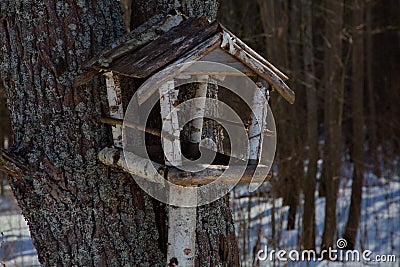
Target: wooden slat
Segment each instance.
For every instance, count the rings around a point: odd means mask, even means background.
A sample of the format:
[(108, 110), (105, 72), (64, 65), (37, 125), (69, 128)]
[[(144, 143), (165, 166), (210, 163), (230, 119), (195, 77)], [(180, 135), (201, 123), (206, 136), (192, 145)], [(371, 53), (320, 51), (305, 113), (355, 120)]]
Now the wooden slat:
[(89, 69), (91, 70), (85, 71), (81, 74), (75, 77), (73, 83), (73, 88), (77, 88), (89, 82), (99, 75), (101, 74), (101, 72), (97, 70), (93, 69)]
[(223, 49), (235, 57), (246, 65), (264, 79), (284, 98), (290, 103), (293, 104), (295, 100), (295, 95), (293, 91), (285, 84), (281, 78), (270, 69), (260, 62), (251, 56), (239, 46), (233, 42), (229, 34), (224, 31), (221, 47)]
[[(230, 184), (238, 182), (230, 176), (220, 178), (220, 176), (226, 171), (234, 173), (241, 173), (244, 167), (233, 165), (229, 166), (219, 165), (204, 165), (193, 166), (194, 170), (202, 169), (202, 171), (194, 172), (188, 172), (184, 170), (180, 170), (174, 167), (162, 165), (129, 152), (123, 152), (122, 149), (112, 148), (105, 148), (99, 152), (99, 158), (102, 163), (108, 166), (121, 169), (127, 172), (147, 179), (150, 181), (157, 183), (164, 184), (165, 179), (160, 179), (160, 172), (170, 181), (177, 185), (186, 186), (195, 186), (216, 182), (220, 184)], [(263, 175), (269, 170), (268, 166), (262, 165), (248, 165), (238, 183), (250, 183), (256, 179), (257, 181), (269, 179), (271, 177)], [(151, 164), (155, 168), (148, 168)]]
[(87, 62), (84, 66), (86, 68), (94, 68), (96, 69), (107, 68), (111, 62), (126, 55), (126, 54), (131, 53), (140, 48), (144, 45), (155, 40), (173, 28), (180, 24), (185, 20), (182, 15), (178, 14), (179, 15), (172, 16), (156, 15), (126, 35), (116, 41), (106, 49), (102, 51), (101, 55), (94, 58)]
[(178, 27), (172, 29), (158, 39), (154, 41), (132, 54), (128, 55), (122, 59), (109, 64), (111, 69), (119, 73), (138, 78), (144, 78), (164, 66), (175, 60), (188, 51), (217, 32), (218, 26), (217, 22), (211, 24), (204, 18), (198, 19), (190, 19), (184, 22)]
[(269, 62), (255, 51), (248, 46), (241, 40), (232, 33), (226, 28), (223, 25), (219, 24), (220, 26), (223, 30), (224, 31), (229, 34), (236, 44), (239, 46), (250, 55), (261, 62), (273, 71), (284, 81), (288, 80), (289, 78), (277, 68), (272, 64)]
[(107, 71), (110, 63), (117, 59), (122, 57), (129, 53), (131, 53), (148, 43), (158, 38), (163, 34), (184, 21), (184, 17), (181, 15), (170, 16), (156, 15), (148, 20), (148, 21), (126, 35), (120, 38), (107, 48), (98, 56), (95, 57), (84, 64), (84, 69), (87, 69), (83, 73), (75, 78), (73, 83), (73, 87), (76, 88), (87, 83), (99, 75), (103, 71)]
[(152, 135), (165, 138), (168, 140), (173, 140), (176, 138), (175, 137), (165, 132), (160, 132), (159, 130), (148, 127), (146, 127), (142, 125), (127, 121), (124, 122), (122, 119), (118, 119), (102, 117), (99, 121), (105, 124), (117, 126), (119, 125), (120, 126), (124, 125), (126, 127), (134, 129), (148, 133)]
[[(140, 106), (142, 104), (154, 94), (165, 80), (173, 78), (177, 74), (190, 66), (189, 64), (185, 64), (175, 68), (170, 68), (162, 72), (161, 74), (157, 73), (150, 78), (152, 79), (147, 82), (145, 87), (142, 87), (137, 91), (138, 103)], [(221, 45), (220, 33), (217, 33), (192, 49), (178, 59), (172, 64), (177, 65), (187, 62), (197, 61)]]
[[(188, 172), (173, 168), (169, 168), (167, 174), (169, 181), (177, 185), (186, 186), (190, 186), (203, 185), (215, 182), (222, 184), (248, 183), (254, 182), (255, 179), (258, 182), (263, 181), (271, 177), (265, 176), (260, 176), (261, 174), (268, 173), (269, 168), (267, 166), (259, 165), (248, 165), (245, 169), (242, 176), (238, 182), (233, 176), (220, 177), (224, 172), (228, 171), (235, 174), (240, 173), (243, 171), (244, 166), (239, 166), (209, 165), (201, 171), (195, 172)], [(200, 168), (200, 166), (195, 166), (196, 168)]]

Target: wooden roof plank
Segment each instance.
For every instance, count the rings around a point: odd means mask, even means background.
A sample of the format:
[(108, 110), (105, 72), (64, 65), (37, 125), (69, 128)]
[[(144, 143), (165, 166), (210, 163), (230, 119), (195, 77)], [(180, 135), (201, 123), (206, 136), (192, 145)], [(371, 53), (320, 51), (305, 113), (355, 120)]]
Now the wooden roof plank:
[(143, 78), (148, 76), (152, 73), (175, 60), (180, 56), (208, 38), (217, 32), (218, 23), (210, 24), (204, 19), (193, 19), (183, 23), (180, 25), (179, 29), (173, 29), (158, 39), (147, 45), (135, 53), (128, 56), (121, 60), (110, 65), (110, 69), (123, 74), (133, 77)]
[(250, 55), (254, 57), (254, 58), (258, 60), (269, 68), (273, 71), (284, 81), (288, 80), (289, 78), (277, 68), (272, 64), (247, 45), (241, 40), (237, 37), (221, 24), (219, 24), (219, 25), (223, 31), (230, 35), (231, 37), (239, 47), (240, 47)]
[(188, 63), (193, 61), (197, 61), (203, 57), (207, 54), (216, 49), (220, 46), (221, 40), (220, 33), (218, 32), (201, 43), (189, 51), (174, 62), (173, 63), (174, 66), (178, 66), (180, 64), (184, 64), (177, 68), (173, 67), (167, 69), (161, 73), (156, 73), (145, 87), (141, 87), (137, 92), (138, 100), (139, 105), (143, 104), (146, 100), (150, 98), (158, 89), (162, 82), (168, 79), (172, 78), (180, 72), (181, 72), (191, 65), (182, 63)]
[(293, 104), (295, 100), (295, 95), (293, 91), (288, 87), (278, 75), (266, 66), (256, 59), (250, 55), (240, 47), (234, 43), (229, 34), (223, 31), (223, 38), (221, 48), (228, 52), (246, 65), (264, 79), (280, 94), (290, 103)]
[(183, 15), (165, 16), (159, 14), (154, 16), (134, 30), (119, 39), (103, 51), (100, 55), (93, 58), (84, 65), (84, 69), (88, 69), (76, 77), (73, 82), (73, 87), (76, 88), (87, 83), (99, 75), (101, 70), (108, 71), (107, 68), (111, 62), (142, 47), (146, 44), (158, 38), (163, 34), (182, 23), (185, 19)]
[(119, 39), (103, 51), (100, 56), (96, 57), (85, 64), (84, 68), (97, 68), (108, 67), (110, 63), (116, 59), (120, 58), (129, 53), (131, 53), (149, 43), (155, 40), (173, 28), (181, 24), (185, 19), (182, 15), (178, 14), (179, 15), (169, 16), (156, 15), (134, 30)]

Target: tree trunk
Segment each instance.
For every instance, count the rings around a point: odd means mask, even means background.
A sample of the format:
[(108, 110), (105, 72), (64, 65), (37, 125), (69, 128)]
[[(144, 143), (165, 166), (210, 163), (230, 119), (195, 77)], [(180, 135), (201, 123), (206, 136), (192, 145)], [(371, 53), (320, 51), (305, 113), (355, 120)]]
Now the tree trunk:
[(366, 68), (368, 100), (369, 120), (368, 124), (369, 132), (368, 131), (369, 139), (369, 154), (372, 159), (373, 165), (373, 172), (379, 179), (382, 175), (379, 159), (378, 143), (377, 132), (377, 119), (375, 103), (374, 80), (373, 63), (374, 65), (373, 49), (372, 26), (372, 18), (374, 3), (370, 2), (368, 5), (366, 13), (366, 64), (367, 64)]
[(345, 232), (343, 237), (347, 240), (347, 249), (354, 249), (356, 242), (357, 234), (361, 212), (361, 206), (362, 188), (364, 168), (364, 151), (363, 147), (364, 143), (364, 120), (363, 116), (364, 84), (364, 14), (364, 0), (353, 0), (352, 32), (353, 42), (352, 63), (352, 88), (351, 92), (352, 102), (352, 115), (353, 137), (353, 148), (352, 152), (353, 166), (353, 178), (351, 200), (346, 228)]
[(308, 150), (308, 167), (305, 182), (303, 187), (304, 199), (303, 228), (303, 248), (308, 250), (315, 249), (315, 197), (317, 168), (318, 152), (318, 129), (317, 106), (317, 101), (314, 64), (314, 49), (312, 33), (313, 32), (312, 23), (312, 0), (302, 0), (302, 24), (304, 28), (303, 31), (303, 53), (307, 104), (307, 137), (309, 149)]
[[(286, 146), (290, 149), (288, 155), (291, 159), (286, 167), (289, 172), (289, 183), (285, 185), (287, 188), (286, 198), (289, 205), (288, 225), (287, 229), (291, 230), (295, 229), (297, 208), (299, 201), (299, 195), (301, 191), (301, 182), (304, 181), (304, 160), (300, 155), (304, 155), (304, 137), (302, 127), (304, 124), (302, 123), (305, 119), (304, 107), (302, 102), (304, 98), (298, 97), (295, 105), (286, 105), (287, 110), (288, 124), (286, 130), (281, 130), (280, 135), (284, 135), (285, 140), (289, 140), (282, 146)], [(301, 35), (301, 7), (297, 1), (290, 1), (290, 7), (289, 17), (290, 25), (287, 40), (287, 44), (289, 48), (290, 55), (289, 60), (290, 75), (291, 77), (289, 81), (291, 88), (296, 88), (296, 94), (301, 95), (305, 94), (301, 78), (302, 68), (302, 59), (300, 51)], [(283, 116), (279, 119), (283, 120)]]
[(324, 78), (325, 82), (324, 113), (325, 144), (324, 153), (324, 171), (322, 179), (322, 185), (324, 189), (326, 198), (324, 230), (322, 240), (321, 249), (325, 249), (333, 246), (334, 237), (336, 232), (336, 201), (341, 168), (342, 149), (342, 123), (343, 103), (344, 81), (344, 70), (342, 58), (342, 39), (341, 35), (343, 24), (343, 0), (333, 0), (331, 1), (326, 1), (326, 14), (325, 29), (326, 39), (324, 43)]
[[(119, 3), (115, 1), (98, 0), (76, 1), (6, 1), (1, 2), (0, 17), (0, 37), (3, 46), (0, 51), (1, 73), (9, 101), (15, 141), (9, 152), (28, 169), (23, 176), (10, 179), (10, 183), (23, 213), (29, 224), (33, 241), (39, 255), (39, 261), (46, 266), (165, 266), (165, 210), (162, 204), (158, 203), (141, 191), (130, 176), (102, 165), (97, 158), (98, 151), (105, 146), (112, 146), (111, 129), (99, 123), (101, 114), (107, 114), (107, 103), (103, 78), (96, 79), (89, 84), (76, 89), (72, 88), (72, 80), (80, 71), (81, 65), (99, 52), (106, 45), (126, 32)], [(197, 230), (198, 266), (237, 265), (238, 256), (231, 211), (226, 199), (209, 205), (200, 214), (202, 221)], [(139, 9), (138, 20), (145, 21), (151, 10)], [(186, 10), (209, 10), (200, 3), (196, 3), (196, 8), (185, 6)]]

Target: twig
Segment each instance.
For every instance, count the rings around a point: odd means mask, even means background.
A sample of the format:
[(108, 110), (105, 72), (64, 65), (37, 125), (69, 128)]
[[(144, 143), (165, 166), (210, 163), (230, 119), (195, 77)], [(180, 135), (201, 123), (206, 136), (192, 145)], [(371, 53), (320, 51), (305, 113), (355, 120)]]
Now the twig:
[(1, 149), (0, 152), (0, 171), (2, 171), (14, 177), (18, 178), (22, 177), (23, 173), (27, 171), (28, 167), (26, 166), (17, 159), (11, 155), (3, 149)]

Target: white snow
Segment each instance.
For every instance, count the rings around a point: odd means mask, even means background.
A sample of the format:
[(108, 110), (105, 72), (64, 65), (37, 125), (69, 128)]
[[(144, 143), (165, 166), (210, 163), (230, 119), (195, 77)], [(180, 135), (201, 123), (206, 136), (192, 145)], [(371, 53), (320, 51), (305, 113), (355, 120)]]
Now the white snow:
[[(399, 266), (400, 259), (400, 178), (396, 175), (379, 179), (371, 173), (367, 172), (364, 179), (362, 202), (362, 211), (357, 240), (356, 249), (361, 251), (369, 250), (373, 252), (371, 259), (378, 255), (395, 255), (397, 260), (393, 263), (340, 262), (317, 261), (308, 263), (291, 261), (285, 262), (275, 262), (275, 266)], [(275, 237), (272, 236), (272, 223), (271, 216), (273, 208), (271, 197), (261, 199), (251, 198), (251, 204), (249, 209), (246, 185), (238, 186), (232, 196), (232, 206), (234, 211), (236, 230), (239, 241), (242, 266), (251, 266), (259, 249), (264, 249), (266, 244), (269, 251), (273, 249), (289, 251), (294, 250), (301, 251), (300, 245), (302, 224), (301, 219), (303, 208), (302, 204), (298, 209), (296, 217), (296, 230), (286, 231), (288, 211), (288, 207), (283, 207), (281, 199), (275, 200)], [(349, 211), (351, 192), (351, 166), (343, 166), (347, 167), (343, 172), (348, 177), (342, 177), (339, 188), (336, 217), (337, 225), (336, 241), (343, 236)], [(315, 207), (316, 217), (316, 236), (317, 254), (321, 243), (324, 225), (325, 207), (325, 199), (319, 197), (316, 191)], [(260, 261), (260, 266), (274, 266), (273, 262), (267, 261)], [(255, 248), (258, 236), (260, 236), (260, 246)], [(245, 239), (247, 244), (243, 246)]]
[[(317, 261), (308, 263), (304, 262), (276, 262), (274, 266), (316, 266), (320, 267), (329, 266), (399, 266), (400, 256), (400, 179), (396, 172), (391, 172), (391, 177), (376, 178), (372, 173), (367, 172), (364, 179), (361, 221), (359, 227), (356, 249), (362, 251), (367, 249), (372, 251), (374, 255), (394, 255), (398, 258), (396, 263), (385, 263), (345, 262), (337, 262)], [(252, 266), (256, 251), (255, 246), (259, 235), (261, 242), (259, 248), (264, 248), (266, 244), (270, 248), (286, 250), (296, 249), (300, 251), (299, 240), (301, 240), (301, 217), (303, 206), (299, 206), (296, 218), (296, 230), (286, 231), (287, 223), (288, 207), (282, 206), (282, 199), (278, 198), (273, 203), (271, 192), (267, 197), (252, 197), (249, 206), (248, 185), (242, 185), (237, 187), (231, 195), (236, 229), (239, 243), (242, 266)], [(27, 224), (21, 215), (12, 196), (0, 197), (0, 251), (0, 266), (39, 266), (36, 253), (31, 240)], [(340, 182), (337, 206), (337, 231), (336, 240), (340, 238), (344, 231), (349, 209), (351, 192), (351, 166), (347, 165), (343, 170), (344, 176)], [(316, 191), (316, 243), (318, 248), (321, 242), (324, 222), (324, 211), (325, 199), (319, 197)], [(272, 216), (273, 206), (275, 206), (275, 237), (272, 236)], [(273, 266), (273, 262), (261, 261), (260, 266)], [(270, 187), (267, 183), (260, 188), (265, 192), (269, 192)]]
[(27, 224), (17, 207), (15, 199), (11, 196), (9, 190), (5, 195), (0, 197), (0, 266), (14, 267), (21, 266), (40, 266), (37, 258), (37, 254), (32, 242)]

